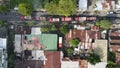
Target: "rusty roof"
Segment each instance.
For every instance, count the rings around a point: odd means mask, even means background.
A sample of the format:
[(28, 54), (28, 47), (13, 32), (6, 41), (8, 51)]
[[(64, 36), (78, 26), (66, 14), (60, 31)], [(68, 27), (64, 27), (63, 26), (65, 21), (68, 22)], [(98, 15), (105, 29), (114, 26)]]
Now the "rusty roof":
[(45, 51), (45, 55), (47, 59), (45, 64), (44, 67), (45, 68), (61, 68), (60, 55), (60, 51)]
[(75, 38), (79, 38), (82, 42), (85, 42), (86, 38), (86, 32), (87, 34), (89, 37), (89, 38), (94, 39), (98, 38), (99, 40), (100, 36), (100, 32), (96, 31), (88, 30), (69, 30), (71, 31), (67, 34), (66, 35), (66, 40), (68, 41)]

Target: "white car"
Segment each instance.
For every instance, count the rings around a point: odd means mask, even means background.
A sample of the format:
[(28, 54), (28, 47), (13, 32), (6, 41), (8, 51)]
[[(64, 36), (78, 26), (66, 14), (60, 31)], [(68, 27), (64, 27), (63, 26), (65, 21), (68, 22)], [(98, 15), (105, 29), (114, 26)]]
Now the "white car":
[(111, 12), (107, 12), (107, 14), (114, 14), (114, 12), (110, 11)]

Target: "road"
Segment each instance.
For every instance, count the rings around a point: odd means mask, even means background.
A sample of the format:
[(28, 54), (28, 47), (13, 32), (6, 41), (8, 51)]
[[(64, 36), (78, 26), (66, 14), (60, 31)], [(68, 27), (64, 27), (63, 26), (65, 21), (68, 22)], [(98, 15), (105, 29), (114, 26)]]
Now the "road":
[[(8, 22), (13, 22), (11, 23), (16, 22), (22, 22), (24, 20), (21, 20), (20, 16), (21, 16), (18, 12), (14, 11), (11, 11), (6, 14), (4, 14), (0, 13), (0, 20), (4, 20)], [(118, 19), (120, 19), (120, 14), (110, 14), (106, 16), (100, 16), (96, 15), (100, 18), (104, 18), (113, 19), (113, 20), (117, 18)], [(47, 13), (39, 12), (34, 12), (32, 13), (33, 19), (33, 20), (37, 22), (35, 19), (36, 17), (42, 15), (46, 14)], [(90, 15), (86, 15), (84, 16), (88, 16)]]

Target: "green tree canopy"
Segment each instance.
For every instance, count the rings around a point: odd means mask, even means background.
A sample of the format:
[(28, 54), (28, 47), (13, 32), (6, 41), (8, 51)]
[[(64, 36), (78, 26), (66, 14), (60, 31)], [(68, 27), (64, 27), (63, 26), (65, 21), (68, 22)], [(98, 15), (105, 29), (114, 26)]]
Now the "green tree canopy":
[(60, 29), (61, 33), (65, 34), (69, 32), (68, 26), (66, 25), (62, 25)]
[(68, 16), (72, 15), (76, 13), (77, 7), (76, 0), (61, 0), (59, 1), (59, 5), (58, 9), (59, 7), (58, 11), (58, 15), (61, 15)]
[(6, 13), (8, 10), (8, 6), (4, 5), (1, 5), (0, 8), (0, 12), (2, 13)]
[(89, 54), (91, 55), (87, 57), (87, 61), (94, 65), (97, 63), (101, 62), (100, 57), (100, 56), (94, 53), (93, 54)]
[(7, 25), (8, 24), (4, 21), (0, 20), (0, 27), (3, 27)]
[(73, 53), (73, 49), (72, 48), (68, 48), (67, 51), (68, 54), (72, 54)]
[(79, 40), (77, 39), (71, 39), (73, 40), (69, 40), (71, 41), (69, 42), (71, 46), (76, 47), (78, 46), (79, 42)]
[(46, 3), (45, 8), (49, 14), (54, 15), (56, 15), (58, 11), (58, 7), (56, 3), (53, 1), (49, 2), (51, 3)]
[(49, 14), (56, 15), (60, 15), (69, 16), (75, 14), (76, 12), (77, 7), (76, 0), (52, 0), (54, 1), (50, 1), (50, 3), (46, 3), (45, 8)]
[(96, 22), (96, 25), (101, 27), (99, 28), (105, 29), (109, 29), (112, 25), (110, 21), (106, 19), (105, 19), (103, 20), (102, 20), (98, 22)]
[(108, 61), (111, 61), (115, 63), (116, 59), (116, 54), (113, 52), (108, 52), (108, 56), (107, 57)]
[(41, 30), (41, 32), (48, 32), (50, 29), (47, 27), (42, 27)]
[(31, 14), (33, 10), (32, 5), (28, 3), (22, 3), (18, 5), (18, 11), (20, 14), (28, 16), (31, 15)]
[(51, 28), (51, 30), (56, 31), (54, 30), (58, 30), (57, 29), (55, 25), (52, 25)]

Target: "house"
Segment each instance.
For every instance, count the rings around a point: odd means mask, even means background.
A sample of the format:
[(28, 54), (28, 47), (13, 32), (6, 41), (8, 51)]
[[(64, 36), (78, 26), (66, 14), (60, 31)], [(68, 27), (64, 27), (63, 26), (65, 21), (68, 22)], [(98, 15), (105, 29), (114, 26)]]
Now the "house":
[[(66, 33), (66, 41), (68, 41), (68, 42), (73, 39), (76, 38), (78, 38), (80, 41), (79, 46), (78, 44), (79, 48), (81, 48), (90, 49), (94, 47), (94, 40), (96, 39), (100, 39), (100, 32), (98, 32), (99, 28), (97, 26), (95, 27), (94, 25), (93, 28), (92, 26), (90, 30), (81, 29), (83, 30), (78, 30), (72, 29), (74, 30), (71, 29), (67, 35)], [(83, 28), (83, 27), (82, 26), (82, 28)]]
[[(115, 29), (117, 30), (111, 29), (111, 31), (109, 35), (109, 51), (114, 52), (116, 52), (116, 63), (119, 64), (120, 64), (120, 34), (119, 30)], [(114, 31), (116, 32), (113, 32)]]
[(115, 6), (115, 11), (118, 13), (120, 13), (119, 10), (120, 12), (120, 1), (118, 0), (117, 4)]
[(31, 30), (31, 34), (41, 34), (41, 28), (39, 27), (32, 27)]
[(61, 59), (62, 55), (60, 51), (45, 51), (45, 55), (47, 60), (45, 61), (44, 68), (61, 68)]
[(76, 59), (70, 60), (69, 58), (65, 57), (66, 58), (62, 58), (61, 64), (61, 68), (88, 68), (88, 64), (87, 60)]
[(103, 11), (108, 11), (116, 9), (115, 8), (115, 1), (111, 0), (98, 0), (95, 5), (96, 6), (94, 10)]
[(8, 4), (10, 0), (0, 0), (0, 5)]
[(78, 10), (81, 11), (86, 11), (88, 6), (88, 1), (86, 0), (79, 0), (78, 4), (79, 4)]
[(61, 64), (61, 68), (80, 68), (79, 63), (79, 61), (62, 61)]
[(0, 27), (0, 38), (6, 38), (7, 36), (7, 31), (6, 27)]
[(7, 39), (5, 38), (0, 38), (0, 68), (7, 68), (7, 59), (6, 61), (7, 57), (7, 53), (6, 50), (7, 52), (6, 46), (7, 48)]
[(42, 50), (40, 49), (49, 50), (53, 50), (51, 51), (56, 50), (57, 50), (57, 45), (58, 41), (57, 40), (58, 38), (56, 34), (33, 34), (27, 35), (23, 34), (25, 35), (16, 34), (15, 37), (15, 42), (14, 40), (15, 44), (14, 43), (15, 48), (14, 51), (18, 53), (21, 53), (23, 49), (24, 50), (30, 50), (37, 49)]
[(119, 53), (120, 45), (120, 41), (119, 43), (120, 39), (119, 40), (120, 36), (120, 33), (118, 32), (111, 32), (109, 35), (110, 38), (109, 43), (110, 41), (110, 45), (109, 48), (110, 46), (110, 51), (117, 52), (118, 51)]
[(26, 34), (30, 34), (31, 33), (31, 29), (30, 26), (17, 25), (15, 27), (15, 34), (24, 34), (25, 33)]
[(43, 61), (39, 60), (32, 60), (20, 61), (21, 60), (17, 61), (15, 59), (15, 61), (14, 64), (15, 62), (14, 68), (43, 68), (44, 66), (43, 65)]
[(107, 58), (108, 46), (108, 41), (106, 40), (96, 39), (95, 41), (94, 48), (94, 52), (99, 55), (102, 62), (106, 62), (107, 64)]
[[(36, 52), (32, 55), (33, 57), (34, 58), (30, 57), (32, 58), (29, 57), (28, 59), (25, 60), (27, 61), (15, 60), (15, 68), (61, 68), (61, 63), (62, 53), (59, 51), (50, 51), (36, 50), (38, 51), (33, 51)], [(44, 61), (43, 58), (43, 57), (45, 57)], [(39, 59), (40, 58), (42, 59)]]

